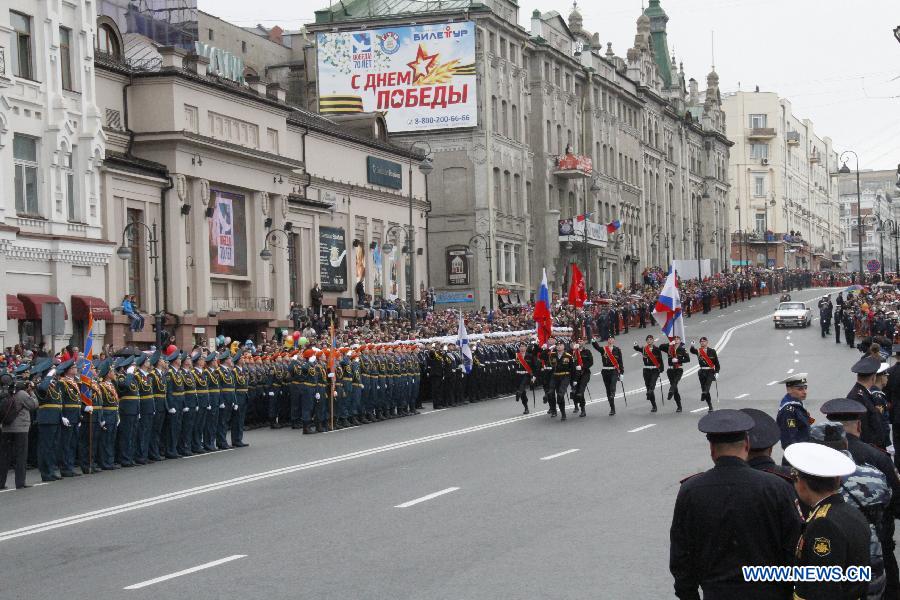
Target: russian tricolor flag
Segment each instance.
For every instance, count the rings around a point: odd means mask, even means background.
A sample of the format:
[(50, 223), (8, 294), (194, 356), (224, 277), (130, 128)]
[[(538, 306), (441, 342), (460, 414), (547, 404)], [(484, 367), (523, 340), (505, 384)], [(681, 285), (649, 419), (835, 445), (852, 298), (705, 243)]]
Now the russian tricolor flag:
[(676, 335), (685, 340), (684, 326), (680, 296), (677, 284), (677, 276), (674, 269), (670, 268), (666, 281), (652, 313), (654, 319), (661, 327), (663, 332), (670, 340)]
[(614, 220), (606, 225), (607, 231), (608, 233), (612, 233), (616, 231), (621, 227), (621, 223), (620, 220)]
[(552, 319), (550, 311), (550, 297), (546, 271), (544, 267), (542, 280), (534, 310), (533, 317), (536, 324), (539, 345), (543, 345), (548, 340), (552, 333)]

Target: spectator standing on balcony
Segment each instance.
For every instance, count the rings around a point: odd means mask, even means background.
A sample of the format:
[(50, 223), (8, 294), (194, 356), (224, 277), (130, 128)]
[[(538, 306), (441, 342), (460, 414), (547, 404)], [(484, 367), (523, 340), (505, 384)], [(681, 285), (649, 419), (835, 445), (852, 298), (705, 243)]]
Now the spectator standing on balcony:
[(323, 297), (323, 293), (318, 282), (316, 282), (313, 287), (311, 291), (311, 305), (316, 316), (321, 316), (322, 303)]

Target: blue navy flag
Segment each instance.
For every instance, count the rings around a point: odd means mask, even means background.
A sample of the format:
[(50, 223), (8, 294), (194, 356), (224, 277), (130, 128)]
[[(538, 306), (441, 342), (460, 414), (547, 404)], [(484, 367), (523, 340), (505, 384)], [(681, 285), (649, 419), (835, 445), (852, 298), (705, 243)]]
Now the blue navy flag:
[(462, 313), (460, 312), (459, 316), (458, 337), (458, 344), (460, 348), (463, 361), (463, 365), (466, 373), (471, 373), (473, 362), (472, 352), (469, 343), (467, 330), (466, 330)]

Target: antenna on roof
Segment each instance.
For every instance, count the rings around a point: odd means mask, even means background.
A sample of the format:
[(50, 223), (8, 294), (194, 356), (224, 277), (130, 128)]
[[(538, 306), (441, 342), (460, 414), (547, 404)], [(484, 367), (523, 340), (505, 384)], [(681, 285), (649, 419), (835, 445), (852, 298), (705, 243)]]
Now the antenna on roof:
[(711, 48), (712, 66), (712, 70), (715, 71), (715, 33), (713, 29), (711, 32)]

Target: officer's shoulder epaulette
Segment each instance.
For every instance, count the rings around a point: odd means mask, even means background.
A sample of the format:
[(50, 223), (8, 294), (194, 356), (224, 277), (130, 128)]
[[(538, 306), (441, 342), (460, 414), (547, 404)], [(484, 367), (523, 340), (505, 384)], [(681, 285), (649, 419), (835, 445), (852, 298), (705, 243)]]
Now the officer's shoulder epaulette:
[(683, 484), (689, 480), (697, 476), (702, 474), (702, 472), (698, 473), (696, 473), (689, 476), (681, 480), (680, 480), (679, 484)]
[(794, 480), (788, 475), (776, 469), (770, 467), (762, 470), (765, 472), (779, 477), (783, 479), (789, 483), (793, 484)]

